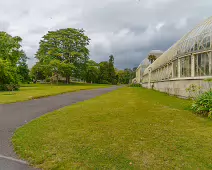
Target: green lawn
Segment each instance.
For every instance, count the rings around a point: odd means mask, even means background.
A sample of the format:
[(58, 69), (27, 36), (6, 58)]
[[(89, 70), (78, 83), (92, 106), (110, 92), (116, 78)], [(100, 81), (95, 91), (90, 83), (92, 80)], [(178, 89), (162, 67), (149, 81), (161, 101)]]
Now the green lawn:
[(22, 85), (19, 91), (9, 92), (0, 92), (0, 104), (7, 103), (11, 103), (29, 100), (44, 97), (49, 96), (70, 92), (81, 90), (91, 89), (98, 88), (108, 87), (108, 85), (103, 85), (91, 84), (93, 85), (87, 84), (81, 84), (63, 85), (59, 85), (41, 84), (28, 84), (26, 85)]
[(93, 99), (66, 107), (37, 119), (17, 130), (12, 140), (16, 152), (23, 158), (27, 160), (33, 165), (39, 168), (46, 169), (62, 169), (66, 170), (73, 169), (176, 169), (212, 169), (212, 121), (206, 118), (200, 117), (190, 112), (188, 108), (191, 102), (189, 101), (168, 96), (165, 94), (141, 88), (131, 88), (125, 87)]

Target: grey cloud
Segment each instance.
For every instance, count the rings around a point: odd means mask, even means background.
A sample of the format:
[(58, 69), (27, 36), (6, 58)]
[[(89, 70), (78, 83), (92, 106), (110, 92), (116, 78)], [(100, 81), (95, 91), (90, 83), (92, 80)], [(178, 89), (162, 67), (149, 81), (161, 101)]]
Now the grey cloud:
[(0, 31), (4, 31), (7, 32), (10, 26), (10, 23), (6, 21), (0, 21)]
[(43, 34), (47, 31), (45, 30), (48, 30), (48, 28), (43, 26), (35, 26), (30, 29), (28, 31), (29, 34)]
[(29, 65), (32, 66), (36, 61), (34, 55), (38, 48), (39, 42), (42, 36), (50, 30), (54, 30), (67, 27), (82, 28), (86, 29), (86, 33), (91, 39), (91, 43), (89, 47), (90, 51), (90, 58), (99, 62), (103, 60), (107, 60), (110, 54), (114, 54), (115, 58), (115, 63), (118, 68), (133, 67), (137, 66), (147, 55), (150, 50), (155, 49), (166, 50), (175, 42), (194, 27), (197, 24), (211, 15), (212, 0), (208, 0), (148, 0), (104, 0), (106, 1), (92, 0), (43, 0), (32, 1), (26, 0), (0, 0), (0, 13), (1, 17), (0, 24), (0, 30), (7, 31), (13, 35), (20, 35), (23, 39), (23, 47), (30, 58)]

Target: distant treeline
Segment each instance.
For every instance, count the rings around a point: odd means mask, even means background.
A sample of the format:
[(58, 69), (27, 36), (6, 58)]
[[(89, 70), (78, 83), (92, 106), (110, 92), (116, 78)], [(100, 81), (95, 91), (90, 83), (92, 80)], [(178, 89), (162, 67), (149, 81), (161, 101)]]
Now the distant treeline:
[(135, 69), (129, 69), (119, 70), (114, 67), (114, 55), (109, 56), (109, 60), (98, 63), (94, 61), (89, 59), (89, 51), (87, 47), (90, 43), (90, 39), (85, 35), (84, 30), (80, 29), (67, 28), (54, 31), (50, 31), (45, 35), (44, 35), (40, 41), (40, 45), (35, 57), (37, 59), (37, 63), (32, 67), (31, 72), (28, 68), (27, 61), (28, 58), (23, 50), (22, 51), (21, 45), (22, 39), (17, 36), (13, 37), (5, 32), (0, 32), (0, 90), (16, 90), (19, 88), (18, 83), (28, 83), (32, 81), (35, 83), (39, 80), (43, 80), (47, 82), (57, 83), (62, 80), (65, 83), (70, 83), (70, 77), (74, 77), (85, 81), (88, 83), (115, 84), (128, 84), (135, 75)]

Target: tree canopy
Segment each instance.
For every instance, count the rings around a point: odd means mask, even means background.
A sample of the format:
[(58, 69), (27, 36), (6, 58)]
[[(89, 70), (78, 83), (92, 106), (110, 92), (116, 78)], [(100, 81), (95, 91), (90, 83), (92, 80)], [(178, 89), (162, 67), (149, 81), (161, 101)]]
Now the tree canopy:
[(12, 36), (5, 32), (0, 32), (0, 90), (11, 90), (11, 88), (7, 88), (9, 84), (14, 86), (18, 85), (19, 81), (21, 81), (28, 78), (29, 71), (26, 62), (27, 57), (26, 56), (23, 50), (21, 50), (21, 43), (22, 39), (20, 37), (16, 36)]
[[(69, 70), (73, 65), (75, 68), (72, 73), (73, 76), (80, 78), (84, 78), (85, 76), (85, 72), (86, 64), (89, 59), (89, 51), (87, 47), (89, 45), (90, 39), (84, 34), (84, 30), (82, 29), (66, 28), (68, 29), (62, 29), (55, 31), (50, 31), (45, 35), (43, 37), (41, 41), (40, 40), (40, 45), (39, 49), (36, 54), (36, 57), (42, 65), (49, 64), (52, 60), (56, 60), (63, 64), (63, 66), (66, 64), (70, 64)], [(70, 75), (66, 74), (67, 82), (69, 79)], [(65, 67), (62, 67), (68, 69), (67, 65)]]
[(58, 81), (65, 78), (65, 82), (69, 83), (71, 77), (77, 78), (85, 81), (89, 83), (118, 84), (117, 83), (128, 84), (135, 74), (135, 71), (130, 69), (120, 70), (116, 69), (114, 64), (115, 62), (115, 57), (112, 55), (110, 55), (107, 61), (103, 61), (99, 63), (89, 59), (89, 51), (87, 47), (90, 43), (90, 39), (86, 36), (84, 30), (71, 28), (67, 28), (54, 31), (50, 31), (45, 35), (41, 39), (39, 48), (36, 54), (36, 57), (38, 61), (32, 68), (30, 72), (27, 63), (28, 58), (23, 50), (22, 51), (21, 44), (22, 40), (21, 37), (15, 36), (14, 37), (5, 32), (0, 32), (0, 90), (9, 90), (14, 89), (13, 86), (18, 87), (19, 82), (28, 83), (32, 77), (35, 83), (38, 80), (44, 80), (53, 82)]
[(148, 58), (148, 59), (151, 64), (158, 58), (154, 55), (149, 55)]

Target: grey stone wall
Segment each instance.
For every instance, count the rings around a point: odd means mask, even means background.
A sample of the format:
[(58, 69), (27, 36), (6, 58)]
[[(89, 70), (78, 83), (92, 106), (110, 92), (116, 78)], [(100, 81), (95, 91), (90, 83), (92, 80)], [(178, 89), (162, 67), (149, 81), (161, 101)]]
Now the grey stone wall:
[(193, 84), (197, 86), (201, 87), (201, 91), (205, 91), (209, 89), (212, 84), (210, 86), (209, 82), (205, 82), (204, 80), (196, 80), (198, 79), (190, 80), (192, 79), (186, 80), (187, 79), (183, 80), (175, 80), (163, 81), (152, 83), (151, 82), (150, 87), (148, 85), (148, 83), (143, 83), (142, 86), (146, 88), (151, 88), (155, 90), (156, 90), (167, 93), (172, 95), (176, 95), (177, 96), (186, 98), (190, 97), (189, 91), (188, 93), (186, 90), (188, 87)]

